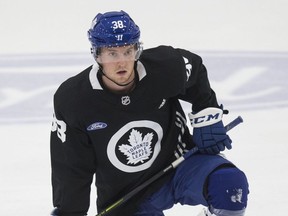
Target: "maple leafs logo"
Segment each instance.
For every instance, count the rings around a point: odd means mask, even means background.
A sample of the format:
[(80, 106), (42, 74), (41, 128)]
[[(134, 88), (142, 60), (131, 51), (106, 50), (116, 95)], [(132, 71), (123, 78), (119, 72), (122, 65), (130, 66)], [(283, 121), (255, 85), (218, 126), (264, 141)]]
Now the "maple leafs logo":
[(140, 162), (144, 164), (144, 160), (147, 160), (151, 154), (152, 153), (151, 146), (152, 141), (153, 137), (153, 133), (147, 133), (142, 139), (142, 133), (134, 129), (132, 129), (131, 133), (130, 133), (128, 141), (129, 141), (129, 144), (123, 144), (119, 146), (119, 150), (126, 156), (127, 156), (128, 164), (134, 164), (134, 165)]

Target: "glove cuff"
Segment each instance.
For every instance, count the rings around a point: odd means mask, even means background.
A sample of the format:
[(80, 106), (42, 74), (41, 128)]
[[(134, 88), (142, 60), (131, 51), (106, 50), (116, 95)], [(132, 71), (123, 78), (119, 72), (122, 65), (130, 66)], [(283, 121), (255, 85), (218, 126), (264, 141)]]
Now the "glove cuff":
[(221, 121), (222, 119), (223, 114), (223, 110), (219, 108), (211, 107), (204, 109), (199, 112), (195, 114), (191, 113), (188, 113), (189, 118), (192, 126), (195, 128), (202, 127), (214, 124)]

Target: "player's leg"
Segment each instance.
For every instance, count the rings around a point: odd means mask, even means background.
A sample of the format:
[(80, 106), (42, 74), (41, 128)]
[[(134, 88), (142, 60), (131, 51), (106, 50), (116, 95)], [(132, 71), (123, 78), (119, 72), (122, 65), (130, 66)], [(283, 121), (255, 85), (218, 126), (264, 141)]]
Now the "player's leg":
[(175, 202), (173, 191), (174, 191), (173, 186), (172, 178), (170, 178), (159, 190), (145, 200), (143, 202), (134, 216), (164, 216), (163, 212), (164, 210), (172, 208)]
[(143, 202), (135, 216), (164, 216), (163, 211), (167, 209), (172, 208), (175, 203), (180, 203), (183, 205), (197, 205), (201, 204), (210, 207), (201, 215), (210, 216), (244, 216), (246, 205), (247, 205), (248, 185), (246, 177), (243, 172), (238, 169), (230, 162), (221, 156), (215, 155), (205, 155), (200, 154), (192, 156), (181, 164), (177, 169), (172, 179), (162, 186), (162, 188)]
[(172, 207), (176, 203), (191, 205), (196, 205), (200, 204), (208, 206), (206, 198), (204, 195), (204, 189), (207, 184), (206, 180), (210, 173), (218, 167), (224, 164), (235, 167), (231, 163), (222, 157), (213, 155), (200, 155), (194, 155), (189, 158), (182, 163), (176, 170), (174, 175), (160, 190), (155, 193), (150, 197), (143, 202), (139, 210), (135, 216), (163, 216), (163, 211)]
[(210, 174), (207, 180), (207, 189), (206, 193), (207, 201), (209, 208), (210, 212), (220, 216), (244, 216), (247, 205), (247, 197), (249, 192), (248, 189), (248, 183), (245, 174), (237, 168), (225, 167), (220, 167), (214, 171)]
[(227, 160), (219, 156), (203, 155), (196, 155), (187, 160), (183, 165), (178, 168), (174, 178), (174, 182), (177, 183), (175, 190), (175, 199), (182, 204), (192, 205), (201, 204), (209, 207), (210, 212), (209, 214), (208, 208), (205, 215), (228, 216), (243, 216), (247, 205), (248, 185), (245, 174)]

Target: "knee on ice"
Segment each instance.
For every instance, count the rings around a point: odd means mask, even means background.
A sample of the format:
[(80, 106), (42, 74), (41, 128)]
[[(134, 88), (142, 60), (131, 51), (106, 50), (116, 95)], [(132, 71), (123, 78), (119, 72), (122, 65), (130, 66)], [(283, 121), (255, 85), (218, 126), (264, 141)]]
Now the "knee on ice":
[(210, 174), (207, 181), (207, 187), (206, 196), (209, 209), (213, 214), (221, 216), (232, 215), (238, 216), (242, 216), (245, 214), (245, 210), (247, 206), (247, 200), (249, 192), (248, 183), (246, 176), (241, 170), (235, 167), (223, 167), (218, 169), (217, 169)]

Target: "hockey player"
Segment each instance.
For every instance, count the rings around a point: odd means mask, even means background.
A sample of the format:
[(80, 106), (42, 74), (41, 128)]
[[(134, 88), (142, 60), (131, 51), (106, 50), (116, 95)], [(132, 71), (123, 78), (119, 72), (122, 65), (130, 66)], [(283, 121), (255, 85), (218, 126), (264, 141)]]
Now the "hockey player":
[[(206, 69), (199, 56), (183, 49), (164, 46), (143, 50), (140, 40), (140, 29), (125, 11), (115, 11), (96, 15), (87, 34), (92, 46), (91, 50), (96, 63), (63, 83), (54, 95), (54, 118), (51, 135), (51, 152), (53, 199), (54, 208), (52, 216), (83, 216), (87, 214), (90, 202), (90, 187), (95, 173), (96, 177), (97, 199), (98, 213), (148, 179), (193, 147), (198, 146), (199, 152), (183, 162), (176, 170), (164, 176), (139, 193), (131, 200), (109, 212), (109, 216), (163, 216), (163, 210), (169, 209), (176, 203), (191, 205), (201, 204), (208, 207), (202, 215), (233, 216), (243, 216), (247, 205), (248, 185), (245, 174), (232, 163), (218, 154), (226, 148), (231, 150), (231, 140), (227, 134), (222, 121), (223, 108), (217, 102), (216, 96), (209, 83)], [(185, 114), (180, 104), (179, 99), (192, 103), (192, 108), (189, 119), (193, 127), (193, 135), (190, 134), (186, 121)]]

